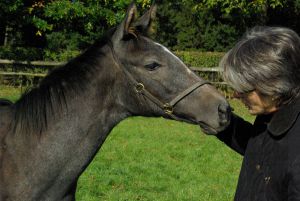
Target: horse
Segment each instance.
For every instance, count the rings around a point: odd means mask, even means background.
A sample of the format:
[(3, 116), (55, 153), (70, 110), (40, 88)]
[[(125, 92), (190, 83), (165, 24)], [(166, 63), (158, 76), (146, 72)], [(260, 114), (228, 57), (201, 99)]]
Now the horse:
[(4, 106), (11, 105), (14, 103), (7, 99), (0, 98), (0, 106)]
[(75, 201), (76, 184), (78, 179), (96, 154), (114, 126), (124, 119), (131, 116), (162, 117), (199, 125), (203, 129), (211, 133), (216, 133), (225, 129), (230, 121), (230, 107), (225, 98), (207, 81), (199, 77), (188, 68), (183, 62), (164, 46), (151, 39), (149, 35), (156, 12), (156, 6), (151, 6), (142, 16), (138, 18), (136, 5), (132, 3), (129, 7), (125, 17), (122, 22), (80, 55), (73, 59), (63, 66), (52, 71), (36, 86), (24, 93), (19, 100), (12, 104), (3, 104), (0, 109), (0, 201)]

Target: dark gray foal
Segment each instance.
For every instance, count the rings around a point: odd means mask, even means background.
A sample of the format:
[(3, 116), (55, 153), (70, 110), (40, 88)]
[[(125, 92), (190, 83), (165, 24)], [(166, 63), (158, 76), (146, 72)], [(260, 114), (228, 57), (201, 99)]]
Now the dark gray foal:
[(14, 104), (4, 104), (0, 109), (0, 201), (68, 201), (75, 200), (76, 183), (79, 177), (91, 161), (114, 126), (124, 119), (130, 116), (162, 116), (201, 125), (212, 133), (222, 131), (228, 124), (229, 106), (225, 99), (219, 94), (215, 88), (197, 76), (164, 46), (149, 39), (147, 33), (155, 14), (156, 6), (152, 7), (141, 17), (136, 19), (136, 8), (133, 3), (129, 8), (124, 21), (106, 38), (96, 43), (85, 52), (62, 67), (54, 71), (44, 79), (38, 87), (26, 93)]

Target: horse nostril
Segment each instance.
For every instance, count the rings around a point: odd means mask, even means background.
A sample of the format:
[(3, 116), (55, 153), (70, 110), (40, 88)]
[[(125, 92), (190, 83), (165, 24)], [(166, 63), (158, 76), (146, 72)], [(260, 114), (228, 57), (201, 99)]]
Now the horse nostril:
[(219, 116), (220, 120), (219, 120), (221, 125), (225, 125), (229, 122), (231, 110), (231, 108), (227, 103), (223, 103), (219, 105), (218, 108)]
[(219, 105), (218, 108), (219, 113), (225, 113), (225, 114), (229, 112), (230, 110), (230, 106), (228, 104), (224, 103), (223, 103)]

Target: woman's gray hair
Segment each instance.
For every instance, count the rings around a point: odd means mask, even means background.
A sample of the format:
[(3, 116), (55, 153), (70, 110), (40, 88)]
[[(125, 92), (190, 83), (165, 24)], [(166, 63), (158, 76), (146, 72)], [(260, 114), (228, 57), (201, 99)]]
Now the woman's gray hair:
[(263, 95), (273, 97), (281, 104), (292, 99), (297, 96), (300, 90), (300, 37), (291, 29), (280, 27), (254, 27), (244, 35), (240, 41), (221, 59), (220, 66), (223, 71), (223, 78), (238, 92), (245, 92), (253, 90), (256, 90)]

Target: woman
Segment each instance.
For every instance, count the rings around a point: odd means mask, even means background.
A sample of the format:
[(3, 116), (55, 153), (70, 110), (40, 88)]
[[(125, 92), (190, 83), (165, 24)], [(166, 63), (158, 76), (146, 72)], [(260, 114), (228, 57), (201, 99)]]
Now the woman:
[(229, 146), (244, 156), (243, 162), (235, 196), (235, 201), (293, 201), (300, 200), (300, 119), (299, 115), (300, 111), (300, 38), (295, 32), (287, 28), (273, 27), (256, 27), (251, 30), (225, 55), (220, 63), (223, 73), (224, 79), (235, 89), (234, 96), (242, 101), (246, 105), (251, 115), (257, 115), (255, 122), (252, 124), (233, 114), (230, 126), (224, 131), (218, 134), (217, 137)]

